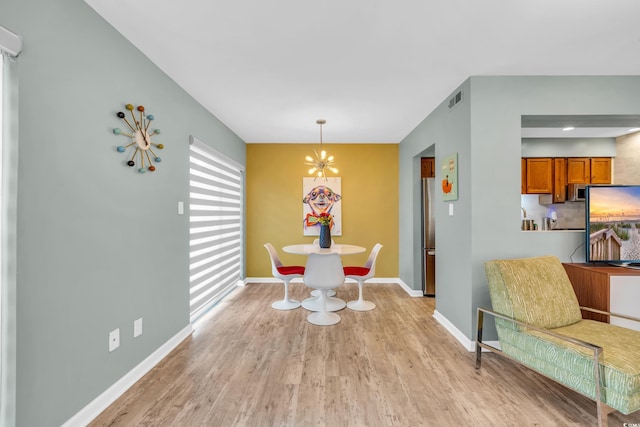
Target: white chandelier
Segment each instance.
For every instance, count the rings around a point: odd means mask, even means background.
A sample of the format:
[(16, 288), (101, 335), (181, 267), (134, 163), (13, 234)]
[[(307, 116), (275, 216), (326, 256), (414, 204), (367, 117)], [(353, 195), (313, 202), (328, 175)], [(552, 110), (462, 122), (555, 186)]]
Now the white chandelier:
[(305, 164), (313, 167), (308, 170), (309, 175), (315, 175), (317, 178), (324, 177), (326, 181), (325, 169), (329, 169), (332, 173), (336, 174), (340, 171), (333, 166), (334, 162), (334, 156), (327, 156), (326, 151), (322, 149), (322, 126), (327, 122), (323, 119), (319, 119), (315, 122), (320, 126), (320, 155), (314, 148), (315, 159), (309, 155), (305, 157)]

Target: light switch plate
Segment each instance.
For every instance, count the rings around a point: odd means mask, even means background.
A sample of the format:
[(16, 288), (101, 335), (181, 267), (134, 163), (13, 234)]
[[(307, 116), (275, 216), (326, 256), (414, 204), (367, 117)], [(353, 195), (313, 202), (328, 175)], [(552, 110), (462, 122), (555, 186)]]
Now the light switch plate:
[(449, 216), (453, 216), (454, 212), (454, 207), (453, 203), (449, 203)]
[(133, 337), (135, 338), (141, 335), (142, 333), (142, 318), (140, 318), (134, 321), (134, 328)]
[(120, 344), (120, 334), (119, 327), (118, 329), (114, 330), (109, 333), (109, 352), (111, 352), (118, 348)]

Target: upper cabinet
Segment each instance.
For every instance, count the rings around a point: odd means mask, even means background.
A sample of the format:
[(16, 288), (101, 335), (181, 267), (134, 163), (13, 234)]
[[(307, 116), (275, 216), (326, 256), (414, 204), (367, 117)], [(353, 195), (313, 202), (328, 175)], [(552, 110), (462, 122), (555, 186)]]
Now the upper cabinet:
[(526, 194), (549, 194), (553, 192), (553, 159), (549, 158), (526, 158)]
[(421, 178), (424, 178), (435, 177), (435, 159), (433, 158), (421, 158)]
[(567, 159), (563, 158), (554, 158), (553, 196), (553, 203), (563, 203), (566, 201), (567, 175)]
[(611, 158), (567, 158), (567, 184), (611, 184)]
[(609, 184), (612, 182), (611, 175), (611, 158), (591, 158), (591, 184)]
[(567, 184), (611, 184), (611, 158), (523, 158), (521, 163), (522, 171), (522, 177), (521, 190), (522, 194), (553, 194), (553, 203), (561, 203), (566, 201), (566, 194)]
[(521, 194), (526, 194), (527, 192), (526, 186), (527, 182), (526, 176), (527, 172), (527, 166), (526, 168), (527, 162), (526, 164), (527, 160), (526, 158), (521, 158)]
[(575, 184), (590, 183), (590, 158), (567, 158), (567, 184)]

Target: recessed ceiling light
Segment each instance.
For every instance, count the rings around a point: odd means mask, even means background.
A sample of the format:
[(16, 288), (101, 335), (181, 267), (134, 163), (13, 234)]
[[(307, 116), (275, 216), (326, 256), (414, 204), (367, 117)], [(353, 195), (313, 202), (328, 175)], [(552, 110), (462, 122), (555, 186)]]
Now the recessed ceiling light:
[(575, 127), (569, 126), (562, 129), (564, 131), (570, 131), (575, 129)]
[(640, 131), (640, 127), (638, 127), (629, 129), (628, 130), (629, 133)]

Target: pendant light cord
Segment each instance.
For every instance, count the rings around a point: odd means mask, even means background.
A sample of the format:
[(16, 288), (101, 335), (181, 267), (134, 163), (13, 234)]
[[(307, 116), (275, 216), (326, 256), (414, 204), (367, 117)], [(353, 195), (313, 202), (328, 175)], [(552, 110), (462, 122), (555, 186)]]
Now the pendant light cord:
[(327, 121), (323, 119), (319, 119), (315, 122), (320, 125), (320, 149), (322, 150), (323, 139), (322, 132), (322, 127), (326, 122)]

